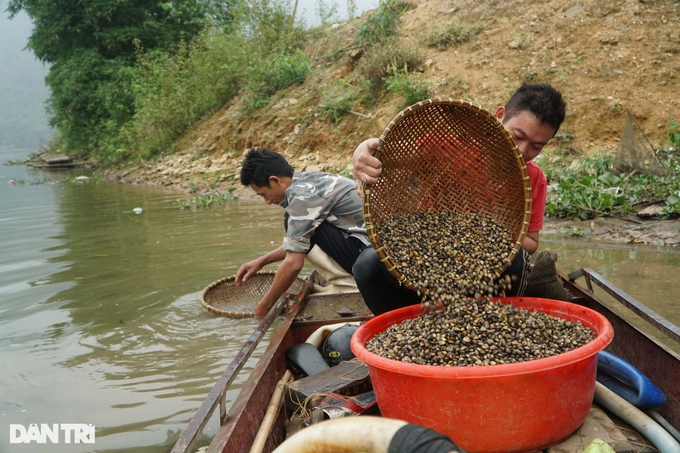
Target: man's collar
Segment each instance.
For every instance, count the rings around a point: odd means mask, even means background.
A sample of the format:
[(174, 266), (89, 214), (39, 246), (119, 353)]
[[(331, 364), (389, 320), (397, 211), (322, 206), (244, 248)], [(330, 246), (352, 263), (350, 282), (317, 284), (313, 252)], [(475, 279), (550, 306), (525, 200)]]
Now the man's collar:
[[(294, 171), (294, 174), (292, 178), (290, 186), (286, 189), (286, 191), (293, 185), (301, 178), (302, 174), (300, 171)], [(288, 206), (288, 200), (284, 193), (284, 198), (282, 202), (278, 204), (282, 207), (285, 208), (289, 207)]]

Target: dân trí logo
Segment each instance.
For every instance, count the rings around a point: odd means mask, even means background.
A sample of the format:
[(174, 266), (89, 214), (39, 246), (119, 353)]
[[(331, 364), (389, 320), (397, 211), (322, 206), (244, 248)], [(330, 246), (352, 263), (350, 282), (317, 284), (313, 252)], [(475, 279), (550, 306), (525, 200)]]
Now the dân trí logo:
[(61, 443), (95, 443), (95, 425), (91, 424), (65, 423), (60, 424), (30, 424), (28, 428), (20, 424), (10, 424), (10, 444), (25, 443), (35, 442), (39, 444), (46, 444), (48, 441), (54, 444)]

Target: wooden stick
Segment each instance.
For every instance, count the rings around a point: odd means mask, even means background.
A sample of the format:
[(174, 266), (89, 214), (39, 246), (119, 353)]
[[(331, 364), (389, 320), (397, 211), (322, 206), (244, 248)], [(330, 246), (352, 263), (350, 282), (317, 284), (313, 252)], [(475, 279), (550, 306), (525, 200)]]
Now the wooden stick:
[(338, 110), (355, 115), (364, 118), (370, 119), (373, 118), (369, 115), (368, 115), (351, 110), (347, 110), (325, 105), (319, 105), (319, 107), (324, 108), (330, 108), (336, 110)]
[(595, 209), (575, 204), (574, 205), (575, 207), (588, 211), (608, 217), (616, 218), (621, 220), (638, 224), (642, 224), (644, 222), (636, 220), (622, 217), (616, 215), (602, 212)]
[(347, 112), (351, 114), (352, 114), (365, 118), (370, 119), (373, 118), (369, 115), (368, 115), (353, 111), (354, 110), (348, 110)]
[(276, 388), (271, 398), (270, 402), (255, 439), (248, 453), (261, 453), (263, 450), (279, 411), (282, 402), (284, 387), (288, 384), (292, 377), (290, 370), (286, 370), (285, 374), (278, 383)]
[(667, 198), (659, 198), (657, 199), (652, 200), (648, 201), (645, 201), (633, 204), (634, 207), (640, 207), (645, 206), (652, 205), (665, 202)]
[(244, 152), (243, 150), (244, 154), (248, 147), (248, 142), (255, 120), (253, 120), (249, 128), (244, 144)]
[(667, 169), (666, 165), (659, 159), (658, 155), (658, 151), (654, 145), (653, 145), (636, 119), (630, 111), (625, 105), (627, 112), (633, 120), (641, 133), (651, 148), (652, 149), (652, 153), (657, 162), (662, 168)]

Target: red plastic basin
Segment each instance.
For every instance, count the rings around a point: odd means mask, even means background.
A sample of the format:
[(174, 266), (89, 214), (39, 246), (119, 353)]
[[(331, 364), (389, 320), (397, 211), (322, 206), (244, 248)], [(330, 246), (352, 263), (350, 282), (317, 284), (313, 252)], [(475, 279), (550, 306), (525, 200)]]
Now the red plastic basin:
[(613, 328), (604, 316), (585, 307), (555, 300), (516, 297), (500, 299), (505, 303), (510, 303), (519, 308), (542, 312), (572, 321), (578, 321), (595, 332), (596, 338), (586, 345), (560, 355), (526, 362), (491, 366), (467, 367), (432, 366), (406, 363), (382, 357), (368, 351), (365, 347), (366, 342), (392, 325), (422, 315), (422, 308), (418, 305), (398, 309), (373, 318), (362, 325), (353, 335), (350, 346), (355, 355), (367, 364), (382, 416), (399, 419), (433, 429), (448, 436), (458, 445), (469, 453), (493, 453), (535, 452), (559, 443), (571, 435), (586, 419), (593, 399), (596, 379), (597, 353), (609, 344), (613, 336)]

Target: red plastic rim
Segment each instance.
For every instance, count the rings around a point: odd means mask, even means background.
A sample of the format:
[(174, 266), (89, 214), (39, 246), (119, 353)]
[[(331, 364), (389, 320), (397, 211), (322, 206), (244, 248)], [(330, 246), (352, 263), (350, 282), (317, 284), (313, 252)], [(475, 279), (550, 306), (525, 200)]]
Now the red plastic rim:
[(355, 355), (369, 365), (382, 369), (410, 375), (439, 378), (472, 378), (508, 376), (534, 373), (555, 368), (574, 363), (595, 355), (610, 343), (614, 334), (612, 326), (604, 316), (593, 310), (576, 304), (548, 299), (516, 297), (497, 299), (504, 303), (512, 303), (515, 307), (533, 311), (538, 311), (574, 322), (578, 321), (595, 332), (596, 338), (588, 344), (559, 355), (518, 363), (484, 366), (439, 366), (408, 363), (382, 357), (367, 350), (365, 344), (377, 334), (383, 332), (392, 325), (423, 314), (423, 308), (419, 305), (409, 306), (385, 313), (369, 320), (358, 328), (352, 337), (350, 346)]

